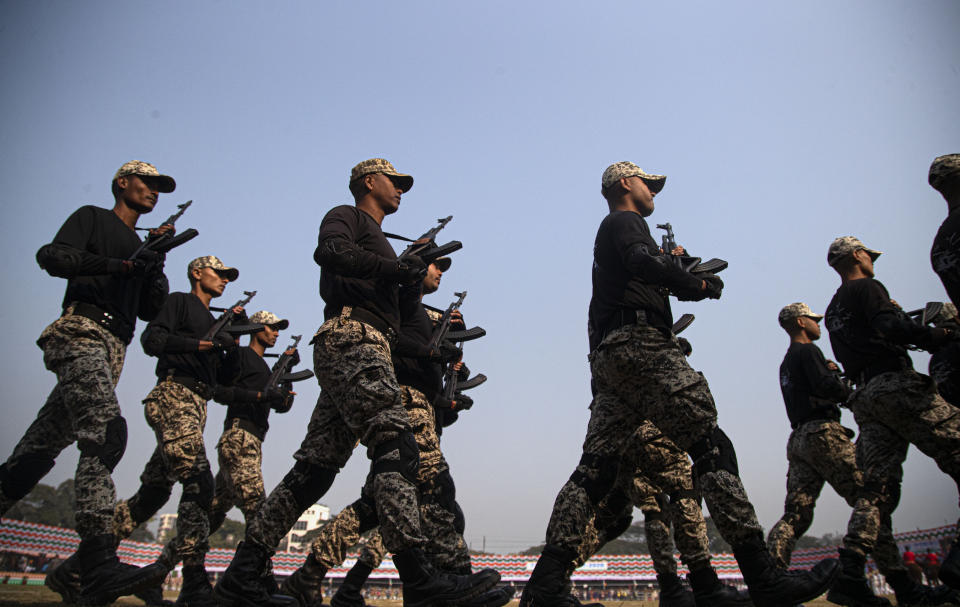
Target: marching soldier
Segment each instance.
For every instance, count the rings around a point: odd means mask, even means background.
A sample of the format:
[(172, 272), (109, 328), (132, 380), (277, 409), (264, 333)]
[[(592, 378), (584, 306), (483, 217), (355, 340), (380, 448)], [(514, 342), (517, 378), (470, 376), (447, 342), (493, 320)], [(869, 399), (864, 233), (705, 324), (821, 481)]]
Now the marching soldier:
[[(80, 454), (76, 474), (77, 533), (82, 537), (78, 551), (79, 594), (63, 589), (67, 599), (93, 603), (108, 603), (161, 581), (166, 573), (159, 567), (132, 568), (118, 562), (111, 516), (116, 498), (112, 472), (125, 451), (128, 430), (115, 393), (127, 346), (133, 337), (136, 320), (153, 320), (168, 294), (168, 284), (163, 272), (163, 256), (147, 251), (135, 260), (131, 259), (142, 243), (135, 230), (139, 218), (155, 209), (160, 194), (174, 191), (176, 183), (171, 177), (160, 174), (152, 164), (134, 160), (123, 164), (112, 179), (113, 209), (83, 206), (68, 218), (51, 243), (38, 250), (37, 261), (50, 275), (68, 279), (61, 317), (43, 331), (37, 343), (43, 351), (45, 366), (57, 375), (57, 383), (37, 417), (0, 470), (0, 515), (25, 496), (54, 465), (54, 460), (64, 448), (77, 441)], [(171, 233), (173, 226), (163, 226), (155, 234)], [(61, 591), (51, 579), (53, 590)]]

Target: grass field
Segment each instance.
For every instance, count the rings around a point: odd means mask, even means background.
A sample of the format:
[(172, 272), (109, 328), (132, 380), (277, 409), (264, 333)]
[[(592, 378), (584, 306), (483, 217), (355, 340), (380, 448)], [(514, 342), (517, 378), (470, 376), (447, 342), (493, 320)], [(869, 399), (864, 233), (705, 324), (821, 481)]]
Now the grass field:
[[(44, 586), (26, 586), (0, 585), (0, 606), (28, 605), (32, 607), (58, 607), (62, 605), (59, 595), (49, 590)], [(605, 604), (620, 607), (657, 607), (657, 602), (651, 601), (634, 601), (618, 602), (610, 601)], [(368, 605), (380, 607), (402, 607), (402, 603), (398, 601), (383, 601), (371, 600)], [(132, 597), (125, 597), (114, 604), (134, 607), (143, 605), (142, 601)], [(826, 607), (834, 605), (823, 599), (804, 603), (808, 607)], [(166, 599), (175, 600), (176, 595), (172, 593), (167, 593)], [(516, 606), (516, 601), (510, 604)]]

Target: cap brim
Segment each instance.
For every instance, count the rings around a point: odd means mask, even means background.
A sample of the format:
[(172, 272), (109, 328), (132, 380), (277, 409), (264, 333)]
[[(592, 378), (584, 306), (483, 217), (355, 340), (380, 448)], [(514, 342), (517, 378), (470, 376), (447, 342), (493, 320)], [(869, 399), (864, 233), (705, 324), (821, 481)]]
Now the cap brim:
[(444, 258), (439, 258), (432, 262), (433, 266), (434, 265), (443, 272), (446, 272), (451, 266), (452, 262), (451, 258), (446, 257)]
[(239, 270), (235, 268), (224, 268), (222, 269), (213, 269), (217, 274), (225, 277), (232, 282), (236, 281), (239, 276)]
[(864, 249), (870, 256), (873, 261), (875, 261), (882, 253), (882, 252), (864, 247)]
[(639, 176), (653, 193), (659, 193), (663, 188), (665, 184), (666, 176), (660, 175), (639, 175)]
[(813, 319), (818, 322), (824, 318), (824, 316), (819, 314), (812, 313), (810, 314), (804, 315), (806, 316)]
[(282, 319), (270, 326), (276, 330), (286, 330), (289, 326), (289, 321), (286, 319)]
[(411, 189), (414, 181), (412, 176), (404, 174), (387, 174), (388, 177), (400, 186), (401, 190), (405, 193)]
[(154, 177), (157, 181), (158, 187), (158, 191), (162, 193), (170, 193), (174, 191), (176, 187), (176, 182), (172, 177), (164, 175)]

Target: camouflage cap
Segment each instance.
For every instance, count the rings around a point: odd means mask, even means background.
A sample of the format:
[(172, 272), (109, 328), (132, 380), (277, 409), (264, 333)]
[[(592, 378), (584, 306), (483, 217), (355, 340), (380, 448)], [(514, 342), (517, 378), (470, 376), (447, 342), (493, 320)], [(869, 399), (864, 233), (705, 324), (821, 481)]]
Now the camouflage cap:
[(169, 193), (174, 191), (176, 186), (175, 180), (171, 177), (166, 175), (161, 175), (155, 166), (149, 163), (137, 160), (132, 160), (121, 166), (113, 177), (113, 182), (122, 176), (132, 175), (153, 177), (157, 178), (158, 190), (163, 193)]
[(827, 261), (830, 266), (834, 266), (845, 257), (861, 249), (867, 251), (872, 260), (876, 260), (882, 253), (879, 251), (868, 248), (857, 238), (853, 236), (838, 237), (832, 242), (828, 250), (828, 254)]
[(283, 330), (287, 329), (289, 325), (289, 321), (285, 319), (281, 319), (273, 313), (265, 310), (261, 310), (256, 312), (248, 318), (250, 322), (270, 326), (276, 330)]
[(442, 272), (446, 272), (451, 266), (452, 262), (451, 258), (447, 257), (443, 257), (435, 260), (431, 263), (439, 268)]
[(939, 328), (945, 328), (957, 324), (957, 307), (952, 303), (945, 301), (937, 314), (931, 319), (929, 321)]
[(409, 175), (397, 172), (393, 165), (385, 159), (381, 158), (375, 158), (361, 161), (351, 169), (350, 183), (366, 175), (380, 173), (391, 177), (395, 177), (398, 184), (404, 193), (412, 189), (413, 181), (413, 177)]
[(199, 257), (191, 261), (188, 265), (188, 273), (192, 272), (194, 269), (211, 268), (219, 274), (223, 275), (232, 282), (237, 280), (239, 273), (238, 269), (226, 266), (220, 259), (215, 256), (210, 255)]
[(960, 154), (949, 154), (937, 157), (930, 166), (928, 177), (928, 181), (931, 186), (938, 191), (942, 192), (945, 185), (949, 182), (960, 178)]
[(636, 176), (640, 177), (647, 185), (650, 190), (654, 193), (659, 193), (662, 189), (665, 183), (666, 176), (662, 175), (647, 174), (640, 167), (633, 163), (628, 161), (622, 161), (613, 164), (606, 168), (601, 179), (601, 185), (602, 189), (606, 189), (621, 179)]
[(807, 304), (800, 302), (795, 302), (782, 308), (778, 316), (778, 320), (781, 326), (786, 327), (787, 323), (797, 318), (804, 317), (809, 317), (819, 322), (824, 316), (814, 313)]

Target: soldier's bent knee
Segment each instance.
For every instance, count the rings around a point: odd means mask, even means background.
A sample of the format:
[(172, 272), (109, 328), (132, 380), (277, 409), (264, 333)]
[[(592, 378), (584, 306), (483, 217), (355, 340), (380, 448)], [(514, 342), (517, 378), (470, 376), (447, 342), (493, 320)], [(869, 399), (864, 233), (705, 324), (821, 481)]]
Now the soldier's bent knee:
[(128, 434), (126, 420), (120, 415), (110, 420), (106, 425), (105, 439), (102, 444), (88, 439), (79, 439), (78, 445), (81, 455), (87, 457), (95, 457), (111, 472), (113, 471), (125, 452)]
[(183, 494), (181, 500), (183, 502), (193, 502), (198, 504), (205, 510), (209, 511), (212, 505), (215, 487), (215, 483), (213, 475), (210, 470), (205, 470), (190, 478), (185, 480)]
[(5, 496), (10, 499), (19, 500), (26, 496), (34, 487), (52, 468), (55, 462), (53, 458), (43, 453), (28, 453), (18, 458), (12, 467), (5, 463), (0, 466), (0, 488)]
[(325, 494), (332, 484), (338, 472), (337, 470), (320, 466), (299, 460), (281, 482), (291, 493), (300, 509), (304, 511), (312, 505)]
[(693, 468), (694, 476), (699, 477), (710, 472), (725, 471), (739, 477), (737, 459), (733, 444), (724, 432), (719, 427), (715, 427), (710, 435), (695, 443), (690, 450), (690, 454), (694, 461)]
[[(419, 464), (419, 449), (414, 434), (408, 431), (400, 433), (396, 438), (382, 442), (374, 448), (371, 472), (374, 475), (387, 472), (397, 472), (412, 483), (416, 483)], [(399, 454), (399, 459), (384, 459), (392, 450), (397, 450)]]
[[(606, 456), (584, 453), (581, 458), (578, 467), (570, 477), (570, 481), (583, 489), (592, 503), (596, 506), (608, 494), (615, 484), (619, 468), (619, 458), (615, 456)], [(580, 471), (580, 466), (585, 468), (590, 472), (586, 473)]]
[(172, 491), (172, 487), (167, 486), (141, 485), (134, 497), (129, 500), (128, 505), (132, 519), (138, 525), (148, 520), (168, 501)]

